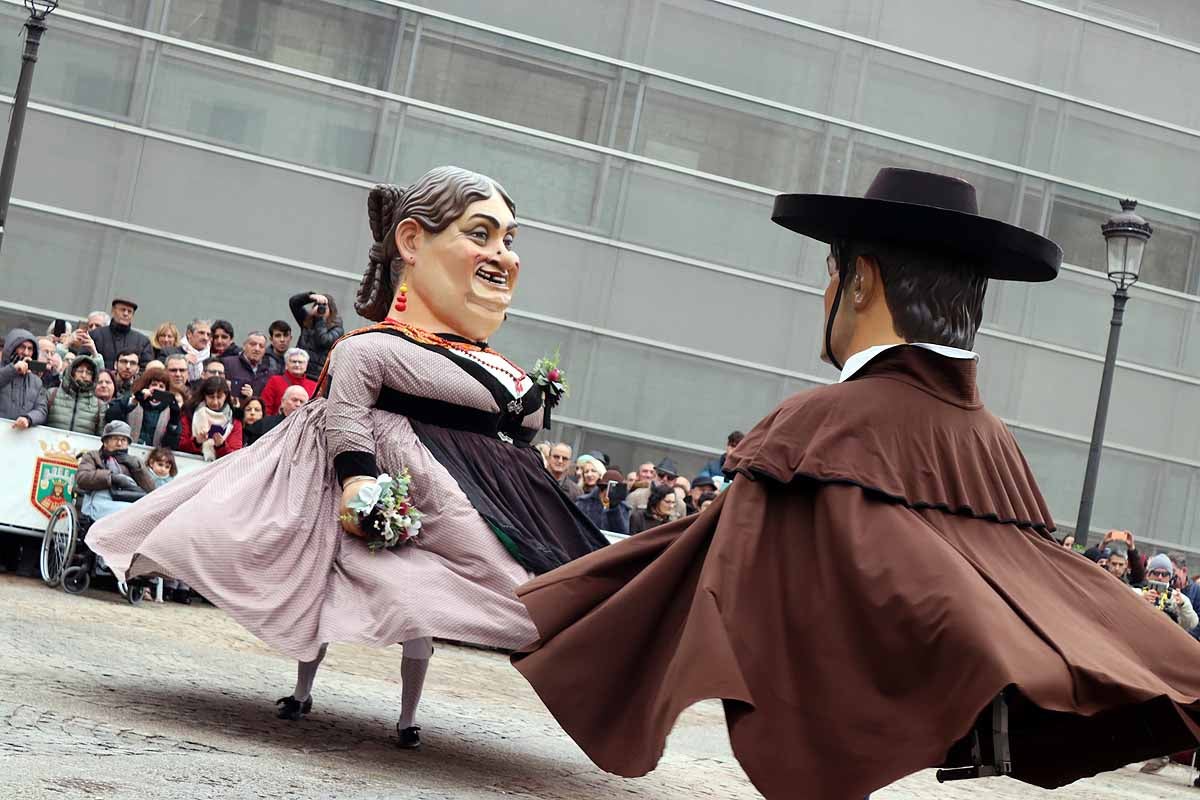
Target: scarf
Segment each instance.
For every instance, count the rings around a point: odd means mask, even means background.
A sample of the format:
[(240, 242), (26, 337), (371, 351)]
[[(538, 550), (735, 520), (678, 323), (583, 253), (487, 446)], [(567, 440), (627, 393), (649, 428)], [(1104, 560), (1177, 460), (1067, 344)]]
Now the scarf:
[(215, 411), (204, 405), (198, 406), (193, 414), (192, 431), (194, 436), (208, 437), (210, 428), (214, 425), (224, 425), (224, 435), (227, 439), (232, 431), (232, 409), (227, 403), (221, 410)]
[(188, 380), (191, 381), (199, 380), (202, 376), (204, 368), (203, 362), (210, 357), (211, 346), (199, 350), (193, 347), (185, 336), (180, 344), (180, 346), (185, 355), (196, 354), (197, 360), (195, 364), (189, 362), (188, 367)]

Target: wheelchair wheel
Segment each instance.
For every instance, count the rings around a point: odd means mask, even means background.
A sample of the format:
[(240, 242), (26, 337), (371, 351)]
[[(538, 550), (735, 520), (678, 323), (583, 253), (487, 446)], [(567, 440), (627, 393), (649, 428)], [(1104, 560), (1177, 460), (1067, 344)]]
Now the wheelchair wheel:
[(144, 593), (146, 586), (142, 581), (134, 579), (126, 583), (123, 582), (119, 584), (127, 600), (131, 605), (136, 606), (142, 602)]
[(84, 566), (77, 565), (69, 567), (62, 572), (62, 584), (65, 591), (70, 594), (79, 594), (87, 590), (90, 585), (90, 576), (88, 568)]
[(43, 580), (48, 586), (57, 586), (61, 581), (64, 570), (70, 565), (77, 545), (78, 529), (78, 518), (74, 508), (69, 505), (63, 505), (56, 509), (48, 522), (44, 533), (40, 556), (40, 573)]

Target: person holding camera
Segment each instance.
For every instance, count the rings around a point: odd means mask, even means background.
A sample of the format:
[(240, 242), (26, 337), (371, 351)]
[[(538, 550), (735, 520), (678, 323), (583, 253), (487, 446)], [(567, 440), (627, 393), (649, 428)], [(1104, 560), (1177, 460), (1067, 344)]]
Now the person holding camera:
[(178, 448), (181, 434), (181, 405), (169, 388), (169, 376), (163, 368), (150, 367), (138, 378), (131, 393), (120, 396), (110, 404), (109, 421), (124, 421), (129, 425), (131, 441), (150, 447)]
[(48, 397), (40, 377), (45, 368), (45, 362), (34, 361), (37, 350), (36, 340), (28, 330), (16, 328), (10, 331), (4, 340), (3, 363), (0, 367), (0, 416), (14, 420), (13, 428), (22, 429), (44, 424), (48, 413)]
[(309, 353), (307, 377), (316, 381), (320, 376), (330, 349), (343, 334), (343, 326), (335, 304), (327, 295), (311, 292), (304, 292), (292, 296), (289, 300), (289, 306), (301, 329), (297, 345)]
[[(618, 470), (607, 470), (592, 489), (575, 500), (576, 505), (590, 521), (603, 531), (625, 535), (629, 534), (629, 523), (632, 510), (625, 500), (628, 492), (622, 475)], [(586, 467), (591, 468), (593, 464), (589, 462)]]
[(1145, 562), (1136, 548), (1133, 535), (1130, 530), (1109, 530), (1102, 541), (1101, 548), (1110, 550), (1110, 555), (1106, 567), (1108, 571), (1120, 580), (1134, 587), (1141, 587), (1145, 580)]
[(1186, 631), (1191, 631), (1200, 623), (1200, 619), (1187, 596), (1174, 585), (1174, 569), (1170, 559), (1166, 554), (1161, 553), (1151, 558), (1147, 566), (1146, 573), (1147, 579), (1145, 588), (1138, 589), (1143, 598), (1161, 610)]

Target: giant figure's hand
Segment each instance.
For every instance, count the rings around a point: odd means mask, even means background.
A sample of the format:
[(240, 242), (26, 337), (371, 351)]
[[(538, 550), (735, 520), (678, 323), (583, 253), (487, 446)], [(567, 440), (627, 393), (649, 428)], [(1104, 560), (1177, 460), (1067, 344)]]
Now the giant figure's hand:
[(364, 476), (349, 479), (343, 488), (339, 512), (339, 519), (345, 532), (362, 537), (362, 531), (357, 521), (356, 513), (349, 508), (348, 504), (357, 494), (360, 486), (374, 479)]

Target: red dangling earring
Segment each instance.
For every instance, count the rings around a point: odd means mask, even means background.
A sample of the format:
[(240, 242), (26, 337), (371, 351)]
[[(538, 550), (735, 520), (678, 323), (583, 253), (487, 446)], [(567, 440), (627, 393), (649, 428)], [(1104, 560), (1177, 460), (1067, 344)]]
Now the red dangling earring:
[[(407, 296), (408, 288), (405, 280), (402, 280), (397, 299), (394, 305), (394, 309), (398, 312), (402, 312), (406, 311), (407, 305)], [(406, 272), (411, 263), (410, 259), (405, 259), (405, 264)]]

